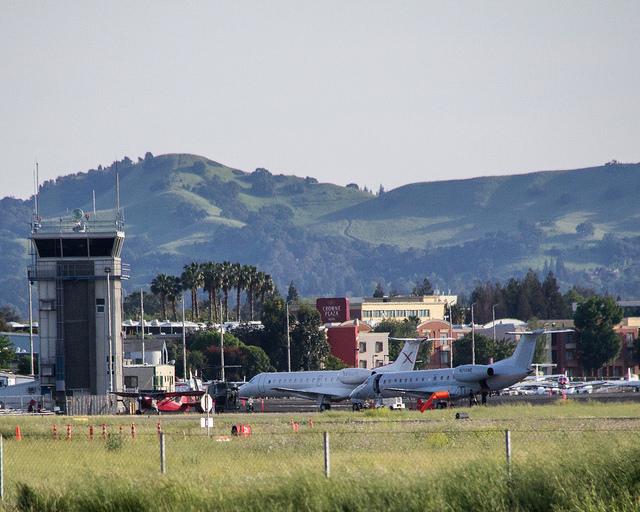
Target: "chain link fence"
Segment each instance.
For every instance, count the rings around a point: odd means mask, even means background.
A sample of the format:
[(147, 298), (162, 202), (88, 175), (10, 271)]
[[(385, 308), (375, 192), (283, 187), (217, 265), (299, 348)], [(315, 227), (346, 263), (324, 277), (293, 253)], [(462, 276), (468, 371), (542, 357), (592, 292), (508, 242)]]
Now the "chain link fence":
[[(510, 429), (486, 427), (480, 429), (473, 422), (461, 420), (452, 427), (443, 428), (434, 421), (385, 421), (326, 419), (317, 423), (313, 417), (288, 417), (282, 416), (249, 424), (217, 418), (208, 435), (197, 417), (168, 419), (141, 418), (136, 421), (106, 418), (100, 423), (94, 423), (95, 418), (66, 418), (52, 417), (49, 423), (34, 423), (4, 434), (2, 457), (2, 485), (5, 499), (12, 499), (19, 484), (62, 489), (75, 486), (90, 485), (115, 479), (154, 486), (164, 477), (211, 486), (212, 482), (247, 489), (303, 475), (342, 478), (366, 475), (373, 477), (424, 475), (427, 479), (444, 469), (485, 461), (501, 464), (524, 463), (532, 458), (553, 460), (571, 457), (575, 450), (596, 445), (606, 439), (609, 444), (635, 446), (640, 440), (640, 426), (636, 418), (622, 419), (599, 424), (584, 422), (554, 426), (548, 422), (538, 426)], [(254, 418), (246, 415), (236, 417), (246, 422)]]

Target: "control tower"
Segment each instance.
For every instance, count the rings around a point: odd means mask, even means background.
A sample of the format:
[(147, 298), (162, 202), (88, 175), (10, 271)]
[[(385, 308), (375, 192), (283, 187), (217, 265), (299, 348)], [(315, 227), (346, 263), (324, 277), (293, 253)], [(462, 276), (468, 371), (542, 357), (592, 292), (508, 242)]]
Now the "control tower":
[(40, 377), (43, 394), (49, 393), (58, 401), (62, 401), (68, 396), (81, 394), (102, 395), (123, 389), (121, 320), (122, 316), (122, 295), (121, 280), (128, 278), (128, 269), (121, 261), (121, 251), (125, 236), (123, 219), (119, 211), (89, 215), (76, 208), (71, 216), (45, 220), (35, 216), (32, 222), (31, 235), (33, 259), (28, 271), (28, 280), (37, 284), (40, 344)]

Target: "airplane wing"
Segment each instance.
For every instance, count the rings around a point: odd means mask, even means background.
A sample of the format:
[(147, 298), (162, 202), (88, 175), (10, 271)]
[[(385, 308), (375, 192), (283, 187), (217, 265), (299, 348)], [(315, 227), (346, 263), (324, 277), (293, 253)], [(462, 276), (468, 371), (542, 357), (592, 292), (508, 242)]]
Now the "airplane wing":
[(282, 387), (273, 387), (274, 390), (285, 393), (289, 393), (291, 396), (295, 396), (301, 398), (305, 398), (314, 400), (321, 396), (338, 399), (345, 398), (343, 394), (338, 394), (332, 393), (326, 389), (315, 389), (311, 388), (303, 389), (297, 389)]
[(409, 397), (420, 398), (427, 398), (436, 392), (441, 391), (446, 391), (441, 387), (426, 387), (413, 389), (409, 390), (400, 388), (394, 388), (386, 387), (384, 391), (389, 391), (396, 392), (400, 395)]

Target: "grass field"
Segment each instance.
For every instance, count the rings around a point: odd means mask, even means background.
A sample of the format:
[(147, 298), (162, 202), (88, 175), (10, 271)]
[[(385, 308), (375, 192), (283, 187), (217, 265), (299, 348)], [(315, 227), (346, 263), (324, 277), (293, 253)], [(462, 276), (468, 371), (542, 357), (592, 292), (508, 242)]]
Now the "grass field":
[[(4, 439), (5, 508), (9, 510), (486, 510), (640, 510), (640, 409), (634, 403), (577, 403), (569, 401), (544, 406), (512, 405), (470, 409), (470, 420), (454, 420), (454, 411), (407, 412), (369, 411), (362, 413), (335, 412), (305, 415), (287, 414), (217, 415), (211, 439), (199, 427), (199, 416), (76, 418), (1, 417), (0, 430)], [(157, 426), (158, 418), (166, 437), (167, 474), (161, 475)], [(249, 437), (224, 440), (234, 423), (251, 423), (253, 434)], [(331, 478), (324, 477), (322, 432), (330, 432)], [(513, 454), (511, 472), (505, 464), (504, 430), (511, 430)], [(106, 440), (101, 437), (101, 422), (107, 423), (109, 434)], [(15, 426), (21, 426), (23, 441), (15, 441)], [(57, 423), (59, 440), (52, 439), (52, 423)], [(71, 440), (65, 440), (67, 423), (73, 426)], [(93, 441), (88, 438), (89, 424), (95, 424)], [(131, 438), (131, 420), (136, 423), (136, 438)], [(292, 430), (291, 420), (301, 423), (297, 433)]]

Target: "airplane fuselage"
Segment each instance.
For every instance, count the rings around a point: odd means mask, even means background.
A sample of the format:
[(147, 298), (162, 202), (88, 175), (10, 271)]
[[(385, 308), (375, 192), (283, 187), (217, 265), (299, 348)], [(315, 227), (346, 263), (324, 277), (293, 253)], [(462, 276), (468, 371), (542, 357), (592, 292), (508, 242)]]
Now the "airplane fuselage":
[(528, 372), (514, 368), (502, 375), (495, 375), (477, 380), (460, 380), (456, 378), (456, 368), (452, 369), (420, 370), (404, 372), (394, 372), (378, 375), (372, 375), (367, 381), (356, 388), (351, 395), (351, 399), (362, 400), (376, 396), (385, 398), (398, 396), (404, 394), (419, 397), (427, 397), (432, 393), (438, 391), (448, 391), (450, 398), (459, 398), (478, 393), (499, 390), (514, 384), (527, 376)]
[(262, 398), (295, 397), (310, 398), (312, 394), (323, 395), (327, 400), (338, 401), (347, 399), (355, 387), (365, 381), (371, 372), (367, 371), (353, 372), (346, 373), (341, 370), (328, 370), (322, 371), (278, 372), (259, 374), (239, 388), (239, 396), (244, 397)]

